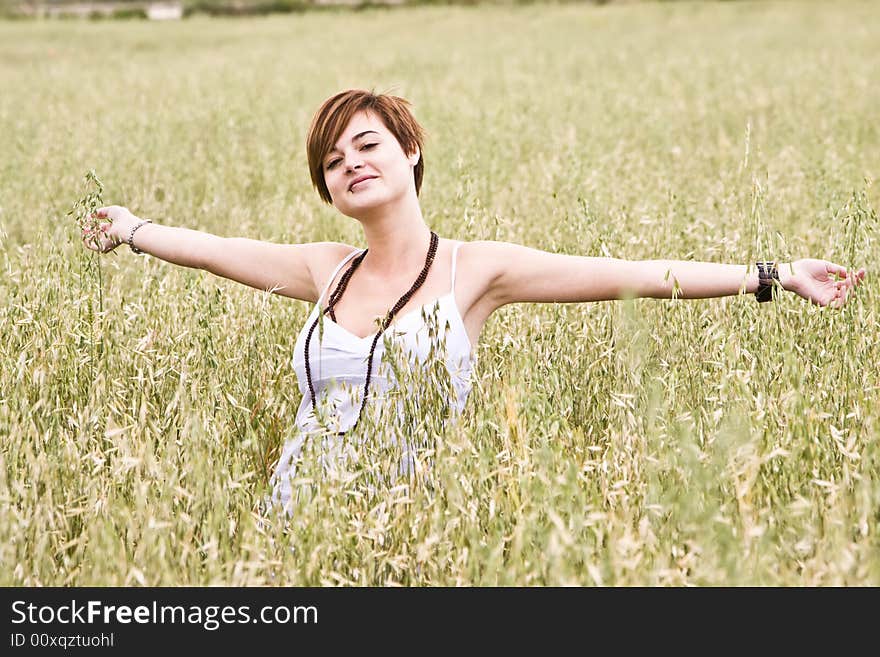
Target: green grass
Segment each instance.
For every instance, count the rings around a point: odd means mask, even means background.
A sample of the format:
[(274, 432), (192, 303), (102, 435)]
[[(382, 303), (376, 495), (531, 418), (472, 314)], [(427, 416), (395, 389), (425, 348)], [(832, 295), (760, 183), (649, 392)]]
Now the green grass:
[[(880, 419), (877, 275), (878, 123), (876, 3), (760, 3), (497, 8), (433, 8), (173, 23), (0, 22), (0, 259), (0, 558), (1, 585), (357, 584), (880, 585)], [(364, 246), (358, 224), (322, 205), (309, 183), (303, 142), (311, 115), (327, 96), (350, 86), (391, 89), (412, 100), (429, 136), (422, 204), (428, 223), (443, 237), (504, 240), (571, 254), (732, 262), (819, 257), (869, 269), (866, 282), (842, 311), (815, 307), (788, 293), (773, 305), (747, 297), (506, 306), (491, 317), (481, 336), (474, 388), (461, 422), (445, 431), (427, 426), (435, 465), (409, 488), (382, 481), (394, 451), (374, 442), (350, 470), (323, 476), (308, 453), (301, 470), (314, 493), (290, 527), (258, 512), (274, 462), (291, 431), (300, 396), (291, 363), (293, 344), (309, 307), (126, 250), (99, 257), (85, 250), (68, 211), (81, 193), (83, 174), (94, 168), (104, 183), (103, 199), (160, 223), (278, 242), (338, 240)]]

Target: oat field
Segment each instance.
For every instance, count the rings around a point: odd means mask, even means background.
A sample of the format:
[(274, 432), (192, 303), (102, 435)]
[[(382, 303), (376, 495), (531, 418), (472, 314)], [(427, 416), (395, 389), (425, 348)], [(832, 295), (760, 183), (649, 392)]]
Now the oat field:
[[(0, 585), (880, 585), (880, 416), (877, 241), (880, 168), (879, 5), (871, 2), (684, 3), (434, 8), (330, 12), (238, 20), (197, 18), (176, 23), (59, 21), (0, 23)], [(757, 304), (753, 296), (505, 306), (490, 318), (480, 338), (473, 390), (460, 423), (437, 429), (429, 393), (414, 426), (430, 438), (419, 477), (407, 484), (384, 485), (381, 472), (395, 458), (377, 423), (357, 465), (323, 475), (308, 450), (301, 475), (314, 494), (290, 523), (260, 507), (275, 460), (291, 433), (300, 395), (290, 359), (309, 306), (120, 248), (103, 257), (85, 249), (68, 211), (83, 194), (83, 175), (93, 168), (104, 183), (103, 200), (163, 224), (279, 242), (338, 240), (364, 247), (359, 224), (322, 204), (309, 182), (304, 143), (309, 120), (324, 98), (351, 86), (393, 91), (408, 98), (428, 132), (422, 205), (426, 220), (443, 238), (502, 240), (569, 254), (729, 262), (816, 257), (869, 270), (856, 298), (841, 310), (812, 306), (789, 292), (773, 304)]]

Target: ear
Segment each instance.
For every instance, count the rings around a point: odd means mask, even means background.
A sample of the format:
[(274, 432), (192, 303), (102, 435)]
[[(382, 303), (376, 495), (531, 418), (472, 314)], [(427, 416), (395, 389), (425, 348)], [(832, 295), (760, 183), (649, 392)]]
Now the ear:
[(410, 164), (413, 169), (419, 162), (421, 157), (419, 148), (416, 145), (415, 150), (412, 154), (407, 156)]

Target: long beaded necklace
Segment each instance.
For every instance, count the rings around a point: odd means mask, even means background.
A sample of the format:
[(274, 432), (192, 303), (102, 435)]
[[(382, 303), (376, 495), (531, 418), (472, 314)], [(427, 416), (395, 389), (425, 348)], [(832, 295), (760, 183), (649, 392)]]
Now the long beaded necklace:
[[(387, 314), (373, 340), (369, 354), (363, 398), (357, 420), (349, 431), (354, 431), (359, 422), (367, 401), (374, 351), (378, 340), (391, 323), (393, 318), (401, 308), (403, 308), (412, 296), (423, 285), (434, 259), (440, 239), (435, 232), (431, 231), (431, 239), (424, 267), (411, 288), (397, 302)], [(310, 328), (306, 337), (304, 348), (306, 374), (310, 392), (313, 411), (317, 418), (316, 396), (311, 376), (311, 371), (309, 363), (309, 347), (312, 334), (322, 315), (329, 312), (332, 320), (337, 321), (333, 307), (338, 303), (354, 272), (364, 259), (369, 249), (353, 259), (351, 264), (341, 278), (336, 288), (329, 298), (327, 307), (318, 315)], [(337, 435), (345, 435), (346, 431), (340, 431)]]

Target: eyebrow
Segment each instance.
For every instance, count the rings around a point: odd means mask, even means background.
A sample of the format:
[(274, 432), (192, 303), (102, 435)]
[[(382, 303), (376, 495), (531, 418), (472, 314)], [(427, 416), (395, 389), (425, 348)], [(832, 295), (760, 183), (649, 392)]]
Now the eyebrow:
[[(365, 135), (370, 133), (379, 134), (377, 131), (371, 130), (366, 130), (355, 135), (351, 140), (352, 144), (353, 143)], [(336, 153), (340, 152), (338, 148), (334, 147), (334, 148), (330, 150), (327, 154), (328, 156), (333, 153), (336, 152)]]

